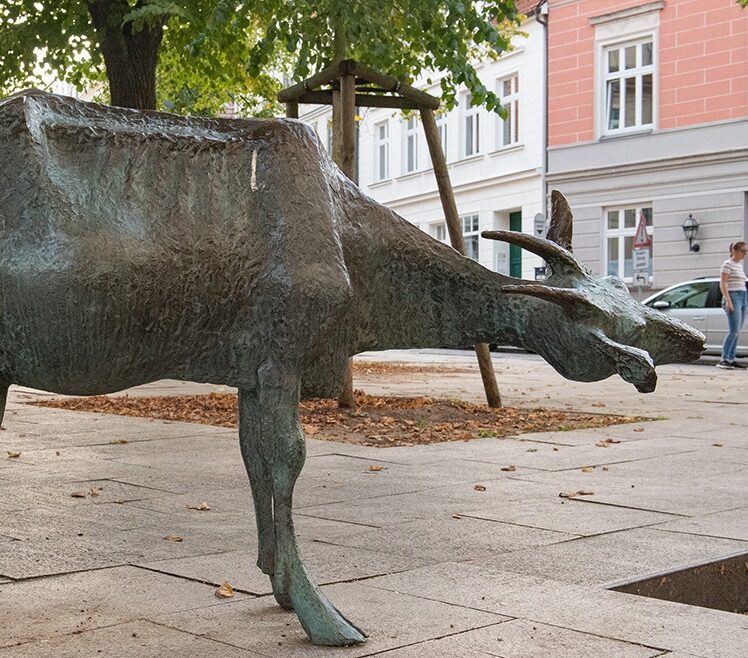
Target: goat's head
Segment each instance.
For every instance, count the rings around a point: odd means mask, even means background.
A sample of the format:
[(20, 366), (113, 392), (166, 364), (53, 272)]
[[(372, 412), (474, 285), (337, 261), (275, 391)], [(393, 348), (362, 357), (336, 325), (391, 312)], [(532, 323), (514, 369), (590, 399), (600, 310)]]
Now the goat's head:
[(641, 392), (653, 392), (657, 379), (654, 366), (668, 363), (689, 362), (698, 358), (704, 350), (704, 336), (692, 327), (639, 303), (632, 298), (626, 285), (617, 277), (595, 277), (586, 272), (571, 254), (572, 214), (565, 197), (555, 190), (552, 194), (552, 219), (546, 239), (511, 231), (483, 232), (483, 237), (508, 242), (541, 256), (548, 264), (552, 274), (543, 282), (523, 281), (501, 287), (503, 293), (528, 295), (549, 302), (543, 313), (527, 313), (523, 340), (526, 347), (539, 353), (564, 376), (573, 380), (592, 381), (603, 379), (617, 372)]

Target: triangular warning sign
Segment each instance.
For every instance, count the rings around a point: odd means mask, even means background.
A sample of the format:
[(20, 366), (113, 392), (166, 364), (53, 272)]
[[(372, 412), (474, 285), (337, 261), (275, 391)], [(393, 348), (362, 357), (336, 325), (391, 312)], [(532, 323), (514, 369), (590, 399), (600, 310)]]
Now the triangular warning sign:
[(647, 232), (646, 222), (643, 213), (639, 213), (639, 220), (633, 242), (633, 248), (646, 248), (651, 246), (652, 242)]

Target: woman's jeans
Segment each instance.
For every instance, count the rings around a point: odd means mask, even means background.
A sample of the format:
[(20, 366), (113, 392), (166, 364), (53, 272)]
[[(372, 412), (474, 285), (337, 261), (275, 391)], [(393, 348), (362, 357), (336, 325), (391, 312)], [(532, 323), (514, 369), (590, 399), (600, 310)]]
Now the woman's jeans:
[(746, 317), (748, 309), (748, 291), (744, 290), (729, 290), (728, 293), (732, 302), (733, 310), (729, 312), (725, 310), (728, 319), (729, 331), (722, 348), (722, 361), (733, 362), (735, 359), (738, 337)]

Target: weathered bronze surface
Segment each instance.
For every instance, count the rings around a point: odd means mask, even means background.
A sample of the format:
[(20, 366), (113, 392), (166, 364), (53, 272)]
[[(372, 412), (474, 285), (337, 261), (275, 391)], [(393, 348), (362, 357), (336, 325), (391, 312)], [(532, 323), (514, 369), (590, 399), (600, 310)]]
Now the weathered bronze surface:
[[(259, 539), (259, 566), (270, 576), (278, 603), (295, 611), (312, 642), (337, 646), (362, 642), (365, 635), (336, 610), (311, 580), (299, 554), (292, 525), (292, 491), (306, 454), (298, 416), (299, 393), (335, 396), (348, 357), (361, 351), (492, 342), (522, 346), (541, 354), (565, 377), (591, 382), (618, 373), (642, 392), (655, 389), (657, 364), (694, 360), (703, 349), (703, 335), (633, 301), (621, 280), (591, 276), (558, 244), (516, 232), (492, 232), (484, 237), (509, 241), (544, 257), (553, 273), (545, 283), (514, 280), (491, 272), (440, 243), (368, 197), (336, 169), (308, 125), (292, 120), (210, 120), (111, 108), (28, 90), (0, 101), (0, 142), (4, 159), (0, 174), (0, 404), (12, 383), (68, 394), (102, 394), (163, 378), (223, 383), (240, 388), (240, 445), (253, 492)], [(571, 243), (570, 212), (563, 227), (549, 232)]]

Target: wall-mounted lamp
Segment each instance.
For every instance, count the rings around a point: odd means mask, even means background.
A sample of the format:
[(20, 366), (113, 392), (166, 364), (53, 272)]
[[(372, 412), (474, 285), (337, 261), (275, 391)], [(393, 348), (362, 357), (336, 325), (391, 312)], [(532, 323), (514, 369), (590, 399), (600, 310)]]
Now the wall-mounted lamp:
[(689, 251), (693, 252), (697, 252), (700, 250), (700, 246), (694, 243), (698, 232), (699, 226), (698, 222), (690, 212), (682, 226), (685, 236), (689, 243)]

